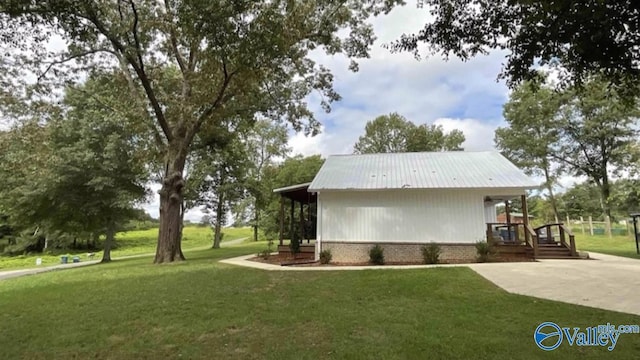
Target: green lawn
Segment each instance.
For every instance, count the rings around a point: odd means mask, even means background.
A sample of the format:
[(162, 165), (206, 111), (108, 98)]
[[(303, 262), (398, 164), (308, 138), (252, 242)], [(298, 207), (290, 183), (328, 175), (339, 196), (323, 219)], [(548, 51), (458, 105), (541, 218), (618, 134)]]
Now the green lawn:
[(538, 358), (569, 359), (636, 359), (640, 351), (640, 335), (621, 335), (613, 354), (601, 347), (579, 348), (564, 344), (554, 352), (543, 352), (533, 343), (533, 330), (542, 321), (553, 321), (563, 326), (585, 327), (609, 322), (613, 324), (640, 324), (640, 317), (619, 313), (508, 294), (467, 268), (444, 268), (413, 270), (385, 270), (318, 272), (284, 272), (249, 269), (218, 263), (219, 259), (262, 250), (266, 243), (246, 243), (229, 248), (186, 251), (187, 262), (153, 266), (148, 258), (126, 259), (111, 263), (0, 281), (0, 359), (96, 358), (101, 359), (371, 359), (533, 359)]
[(640, 255), (636, 253), (635, 239), (627, 236), (615, 236), (611, 238), (607, 236), (600, 236), (596, 235), (592, 236), (588, 234), (575, 233), (576, 243), (576, 247), (578, 250), (598, 252), (608, 254), (633, 258), (640, 259)]
[[(154, 253), (157, 242), (158, 229), (149, 229), (151, 230), (133, 231), (118, 233), (116, 236), (116, 248), (112, 250), (112, 257), (118, 257)], [(0, 270), (7, 270), (36, 267), (35, 263), (37, 257), (42, 258), (42, 266), (55, 265), (60, 263), (60, 254), (31, 254), (26, 256), (4, 257), (0, 257)], [(183, 250), (209, 248), (212, 244), (213, 231), (208, 227), (184, 227), (182, 245)], [(252, 229), (247, 227), (245, 228), (224, 228), (223, 242), (243, 238), (252, 239)], [(81, 261), (88, 260), (86, 249), (74, 253), (81, 257)], [(102, 251), (97, 251), (94, 258), (98, 259), (102, 256)], [(69, 252), (72, 256), (74, 252)]]

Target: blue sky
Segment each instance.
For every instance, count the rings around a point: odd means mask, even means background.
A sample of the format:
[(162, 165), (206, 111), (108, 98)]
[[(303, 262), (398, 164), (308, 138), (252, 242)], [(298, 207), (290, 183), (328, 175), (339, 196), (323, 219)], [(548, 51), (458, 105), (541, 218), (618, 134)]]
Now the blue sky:
[(320, 109), (318, 99), (311, 95), (308, 102), (323, 126), (322, 134), (308, 139), (302, 134), (291, 133), (290, 145), (295, 153), (306, 155), (319, 153), (325, 156), (333, 154), (350, 153), (357, 138), (363, 133), (366, 122), (380, 115), (397, 112), (417, 124), (441, 124), (446, 130), (461, 129), (467, 139), (464, 145), (466, 150), (493, 150), (493, 133), (498, 126), (505, 125), (502, 116), (502, 106), (508, 97), (509, 91), (503, 81), (498, 82), (497, 78), (505, 58), (505, 53), (496, 52), (464, 62), (453, 58), (448, 61), (439, 56), (434, 56), (418, 61), (409, 53), (392, 54), (381, 45), (396, 39), (404, 33), (418, 32), (428, 19), (428, 12), (410, 4), (373, 20), (375, 32), (378, 38), (371, 51), (371, 58), (360, 61), (360, 71), (356, 73), (347, 70), (348, 62), (344, 57), (316, 54), (315, 60), (331, 69), (335, 75), (334, 86), (342, 97), (341, 101), (333, 104), (331, 113), (327, 114)]

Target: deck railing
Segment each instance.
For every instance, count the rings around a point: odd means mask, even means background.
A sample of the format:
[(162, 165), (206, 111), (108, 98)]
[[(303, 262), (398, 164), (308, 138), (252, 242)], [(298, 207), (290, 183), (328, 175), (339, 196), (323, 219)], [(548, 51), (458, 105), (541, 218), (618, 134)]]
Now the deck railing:
[[(494, 231), (498, 231), (498, 232), (502, 229), (506, 229), (506, 238), (502, 236), (502, 240), (506, 243), (514, 243), (519, 244), (523, 241), (528, 241), (528, 236), (524, 230), (524, 224), (520, 223), (487, 223), (487, 228), (486, 232), (488, 241), (494, 242)], [(519, 230), (521, 226), (523, 229)]]
[[(575, 241), (575, 237), (571, 230), (562, 223), (554, 223), (552, 224), (546, 224), (542, 226), (535, 228), (534, 230), (536, 234), (539, 241), (544, 239), (544, 242), (551, 243), (559, 243), (566, 248), (570, 249), (571, 256), (577, 256)], [(559, 241), (555, 240), (556, 236), (554, 233), (554, 228), (558, 228), (556, 233)], [(542, 235), (543, 228), (545, 231), (544, 235)]]

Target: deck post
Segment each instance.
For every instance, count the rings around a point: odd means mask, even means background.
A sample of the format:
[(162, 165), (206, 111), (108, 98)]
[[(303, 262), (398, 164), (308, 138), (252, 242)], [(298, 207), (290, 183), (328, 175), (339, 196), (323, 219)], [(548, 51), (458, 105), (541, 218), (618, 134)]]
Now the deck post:
[(290, 239), (288, 240), (292, 241), (293, 240), (294, 232), (294, 213), (295, 203), (293, 199), (291, 199), (290, 216)]
[(528, 231), (529, 222), (528, 213), (527, 197), (526, 194), (521, 195), (522, 210), (523, 216), (524, 231), (525, 243), (529, 243), (530, 239), (530, 235)]
[(507, 199), (505, 202), (505, 211), (507, 227), (507, 237), (508, 241), (511, 241), (511, 220), (510, 211), (509, 202)]
[(280, 201), (280, 217), (279, 236), (279, 245), (283, 245), (283, 241), (284, 223), (284, 198), (281, 194)]
[(301, 245), (303, 242), (305, 237), (304, 228), (304, 213), (303, 206), (304, 206), (303, 202), (300, 202), (300, 235), (301, 233), (300, 241)]

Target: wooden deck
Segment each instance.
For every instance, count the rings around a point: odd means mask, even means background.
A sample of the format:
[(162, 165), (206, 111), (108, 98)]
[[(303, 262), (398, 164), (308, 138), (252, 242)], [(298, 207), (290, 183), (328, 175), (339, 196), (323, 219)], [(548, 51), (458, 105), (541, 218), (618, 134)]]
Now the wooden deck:
[[(300, 250), (296, 257), (296, 258), (301, 259), (315, 259), (315, 246), (316, 248), (315, 240), (309, 241), (308, 243), (306, 239), (304, 242), (300, 244)], [(290, 255), (292, 256), (291, 250), (289, 246), (289, 241), (284, 241), (282, 245), (278, 245), (278, 254)]]
[[(514, 223), (510, 224), (494, 223), (487, 223), (487, 240), (493, 243), (496, 250), (496, 254), (499, 258), (510, 259), (575, 259), (579, 258), (575, 246), (575, 237), (563, 223), (550, 224), (546, 224), (536, 228), (532, 228), (529, 224), (522, 224)], [(496, 232), (496, 229), (502, 229), (503, 236)], [(506, 228), (507, 235), (506, 239), (503, 237)]]

